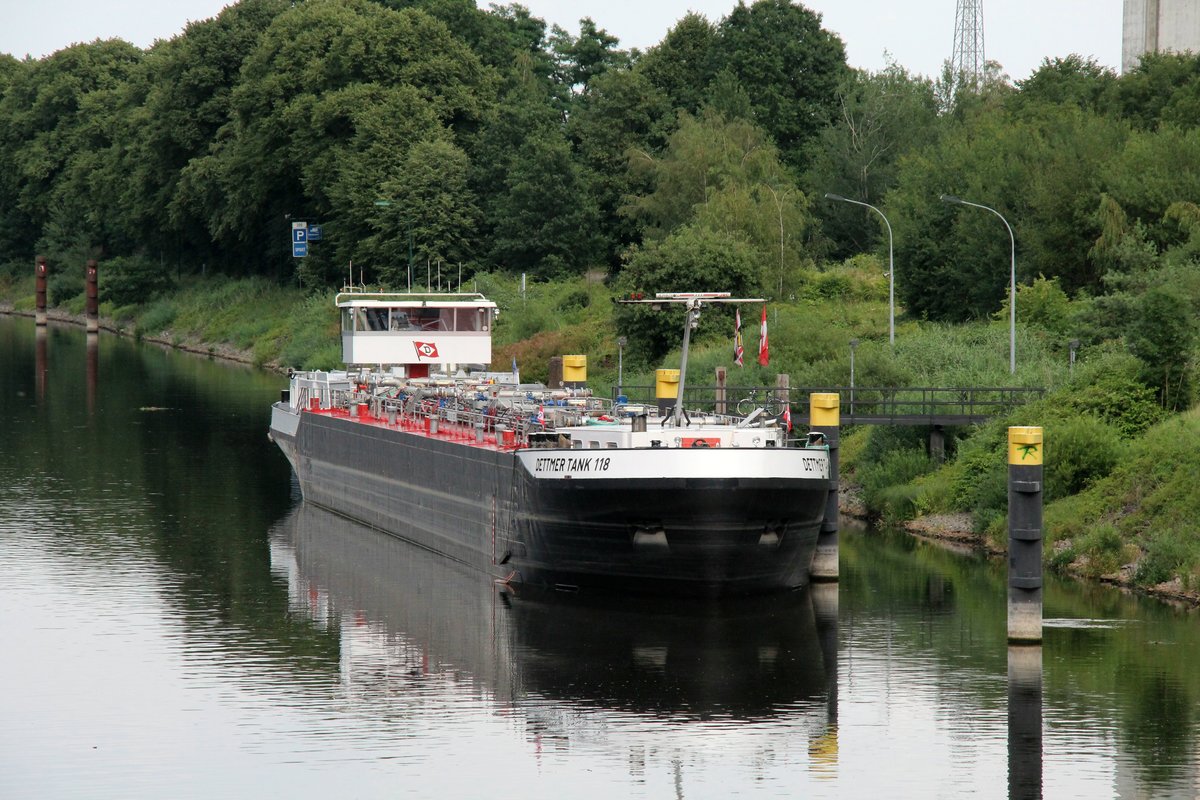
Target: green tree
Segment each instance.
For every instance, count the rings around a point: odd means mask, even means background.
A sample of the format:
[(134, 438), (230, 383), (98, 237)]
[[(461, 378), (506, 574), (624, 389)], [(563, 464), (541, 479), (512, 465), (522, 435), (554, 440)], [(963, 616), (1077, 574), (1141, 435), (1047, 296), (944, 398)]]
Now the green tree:
[(494, 208), (491, 261), (503, 269), (530, 273), (538, 277), (551, 277), (568, 273), (579, 273), (602, 262), (601, 241), (596, 232), (597, 210), (584, 191), (578, 169), (572, 160), (569, 144), (557, 129), (531, 132), (513, 156), (504, 184), (504, 191)]
[(803, 235), (808, 225), (808, 203), (781, 162), (776, 148), (763, 131), (743, 119), (728, 120), (708, 109), (700, 118), (684, 115), (661, 157), (638, 149), (631, 154), (631, 170), (649, 177), (654, 188), (649, 193), (632, 198), (624, 210), (643, 224), (647, 241), (662, 241), (685, 224), (743, 240), (759, 255), (756, 289), (782, 293), (804, 263)]
[[(449, 141), (439, 139), (419, 142), (411, 147), (402, 169), (403, 178), (386, 181), (382, 187), (384, 194), (394, 200), (380, 220), (385, 223), (375, 235), (380, 251), (393, 254), (404, 251), (411, 236), (415, 264), (422, 266), (417, 275), (424, 275), (426, 264), (442, 264), (446, 269), (467, 262), (469, 271), (473, 271), (471, 233), (476, 229), (479, 213), (467, 183), (468, 159), (462, 150)], [(379, 274), (395, 288), (407, 285), (407, 261), (393, 260), (380, 264)]]
[(1142, 130), (1153, 130), (1161, 121), (1189, 127), (1195, 127), (1200, 119), (1197, 113), (1200, 100), (1200, 54), (1144, 53), (1137, 65), (1117, 81), (1113, 102), (1120, 114)]
[(562, 27), (554, 26), (550, 40), (550, 46), (555, 61), (557, 82), (572, 91), (586, 92), (591, 81), (597, 76), (613, 69), (626, 68), (629, 64), (629, 57), (627, 53), (618, 49), (618, 38), (599, 28), (591, 18), (585, 17), (580, 20), (580, 33), (578, 37), (574, 37)]
[(286, 0), (243, 0), (224, 9), (216, 18), (190, 23), (180, 36), (156, 43), (123, 88), (118, 101), (118, 132), (106, 163), (108, 191), (102, 201), (120, 211), (122, 231), (134, 249), (197, 268), (203, 262), (218, 263), (224, 259), (199, 218), (172, 217), (170, 211), (178, 193), (180, 176), (190, 161), (204, 156), (231, 113), (230, 99), (243, 63), (274, 18), (291, 6)]
[(1192, 374), (1193, 349), (1197, 340), (1196, 303), (1190, 301), (1177, 289), (1165, 283), (1153, 287), (1137, 298), (1134, 315), (1127, 336), (1130, 349), (1145, 365), (1143, 377), (1147, 384), (1156, 388), (1163, 407), (1172, 410), (1189, 407), (1194, 393)]
[[(327, 240), (314, 250), (314, 266), (334, 260), (342, 265), (355, 258), (355, 247), (370, 235), (370, 210), (386, 181), (398, 177), (409, 146), (430, 137), (431, 128), (445, 128), (467, 136), (477, 125), (492, 103), (496, 77), (443, 23), (418, 10), (393, 11), (364, 0), (311, 0), (275, 17), (241, 70), (241, 81), (231, 95), (231, 116), (210, 154), (188, 163), (172, 212), (175, 219), (203, 218), (212, 236), (243, 254), (242, 269), (260, 269), (264, 261), (277, 269), (292, 269), (286, 246), (287, 219), (318, 218), (326, 224)], [(407, 253), (374, 253), (367, 270), (407, 257)], [(398, 147), (388, 153), (384, 143)]]
[[(878, 207), (896, 182), (899, 161), (905, 155), (934, 141), (939, 129), (937, 100), (931, 80), (910, 75), (898, 65), (892, 64), (884, 71), (873, 74), (857, 70), (849, 72), (838, 92), (838, 113), (836, 119), (819, 132), (814, 143), (812, 162), (804, 180), (812, 194), (818, 198), (828, 191)], [(877, 216), (868, 209), (839, 202), (817, 203), (817, 212), (824, 234), (833, 241), (833, 257), (842, 258), (871, 249), (882, 242), (884, 235)]]
[(1082, 110), (1097, 113), (1107, 113), (1116, 87), (1117, 77), (1112, 70), (1097, 63), (1095, 59), (1073, 54), (1063, 58), (1046, 58), (1036, 70), (1025, 80), (1016, 82), (1017, 92), (1010, 98), (1010, 105), (1019, 111), (1032, 105), (1075, 106)]
[(846, 70), (845, 49), (841, 39), (820, 27), (820, 15), (788, 0), (758, 0), (749, 6), (740, 1), (718, 27), (718, 36), (713, 48), (713, 74), (723, 69), (729, 69), (750, 93), (755, 119), (774, 139), (787, 161), (794, 165), (802, 165), (804, 147), (835, 114), (837, 91)]
[[(656, 292), (701, 291), (727, 291), (743, 296), (753, 291), (759, 280), (758, 255), (739, 237), (699, 227), (685, 226), (661, 241), (649, 242), (643, 246), (631, 248), (626, 265), (617, 282), (617, 289), (624, 297), (636, 292), (650, 297)], [(673, 348), (680, 345), (683, 321), (682, 315), (652, 310), (642, 305), (626, 305), (619, 308), (616, 315), (617, 328), (628, 335), (630, 356), (635, 362), (656, 363)], [(710, 330), (721, 328), (725, 336), (729, 327), (705, 326)], [(727, 315), (732, 321), (732, 310)]]
[(567, 131), (573, 144), (584, 190), (596, 202), (598, 213), (598, 234), (603, 240), (604, 260), (612, 271), (619, 266), (620, 252), (640, 238), (638, 228), (633, 219), (618, 212), (627, 197), (643, 193), (649, 189), (646, 174), (635, 174), (628, 169), (628, 152), (633, 151), (649, 152), (662, 146), (663, 141), (659, 133), (670, 113), (667, 99), (641, 72), (632, 70), (611, 70), (592, 79), (586, 93), (578, 99), (567, 125)]
[(716, 27), (703, 16), (695, 12), (689, 12), (671, 28), (661, 42), (648, 50), (637, 62), (634, 69), (643, 75), (665, 95), (672, 108), (694, 114), (699, 111), (704, 101), (707, 88), (714, 75), (714, 60), (713, 51), (717, 36)]

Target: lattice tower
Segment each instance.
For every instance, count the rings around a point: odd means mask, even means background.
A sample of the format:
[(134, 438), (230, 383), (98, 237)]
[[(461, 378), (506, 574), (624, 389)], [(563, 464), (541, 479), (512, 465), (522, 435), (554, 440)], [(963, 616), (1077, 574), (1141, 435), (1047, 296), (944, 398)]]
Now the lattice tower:
[(976, 87), (980, 85), (984, 73), (985, 57), (984, 41), (983, 0), (957, 0), (954, 40), (951, 62), (953, 72), (964, 84)]

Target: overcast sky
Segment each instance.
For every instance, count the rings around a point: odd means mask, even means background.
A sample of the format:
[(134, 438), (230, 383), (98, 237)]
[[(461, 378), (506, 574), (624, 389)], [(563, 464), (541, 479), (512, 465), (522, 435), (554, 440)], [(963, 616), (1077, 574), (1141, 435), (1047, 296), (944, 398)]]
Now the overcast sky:
[[(212, 17), (229, 3), (219, 0), (3, 0), (4, 11), (0, 34), (0, 52), (38, 58), (75, 42), (118, 37), (145, 48), (158, 38), (170, 38), (180, 33), (188, 21)], [(986, 56), (1002, 65), (1006, 73), (1017, 80), (1027, 77), (1045, 58), (1079, 53), (1119, 71), (1121, 50), (1122, 0), (985, 0), (984, 5)], [(823, 26), (839, 35), (846, 44), (850, 65), (877, 71), (884, 66), (886, 53), (912, 72), (935, 76), (952, 51), (956, 0), (808, 0), (802, 4), (823, 15)], [(623, 47), (645, 48), (658, 42), (675, 21), (692, 9), (716, 22), (735, 6), (737, 0), (528, 0), (522, 3), (539, 17), (577, 33), (579, 17), (590, 16), (599, 26), (620, 39)]]

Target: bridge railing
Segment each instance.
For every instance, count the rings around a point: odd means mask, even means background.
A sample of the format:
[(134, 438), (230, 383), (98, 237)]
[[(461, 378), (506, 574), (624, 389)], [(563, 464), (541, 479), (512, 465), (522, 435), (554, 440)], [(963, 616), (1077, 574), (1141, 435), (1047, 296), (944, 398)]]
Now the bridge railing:
[[(819, 387), (729, 386), (723, 387), (711, 386), (690, 386), (685, 389), (686, 408), (733, 414), (745, 414), (747, 409), (763, 406), (782, 413), (783, 403), (789, 403), (794, 422), (807, 420), (809, 396), (813, 392), (836, 393), (841, 397), (841, 420), (843, 424), (953, 425), (972, 424), (1041, 398), (1045, 393), (1045, 389), (1024, 387)], [(626, 385), (619, 391), (633, 403), (656, 403), (654, 386)], [(614, 400), (619, 393), (613, 388)]]

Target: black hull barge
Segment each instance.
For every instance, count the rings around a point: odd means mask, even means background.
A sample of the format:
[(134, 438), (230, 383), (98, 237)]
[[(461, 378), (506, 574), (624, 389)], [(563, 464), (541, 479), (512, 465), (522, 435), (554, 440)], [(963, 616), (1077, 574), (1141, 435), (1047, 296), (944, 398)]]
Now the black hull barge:
[[(515, 584), (531, 584), (566, 590), (614, 589), (712, 597), (793, 589), (805, 586), (830, 486), (828, 452), (824, 447), (799, 446), (775, 420), (729, 418), (712, 415), (658, 416), (658, 409), (609, 403), (580, 392), (519, 383), (518, 375), (475, 374), (452, 377), (394, 368), (294, 375), (286, 399), (273, 405), (270, 435), (293, 465), (305, 500)], [(405, 296), (387, 296), (395, 309)]]

